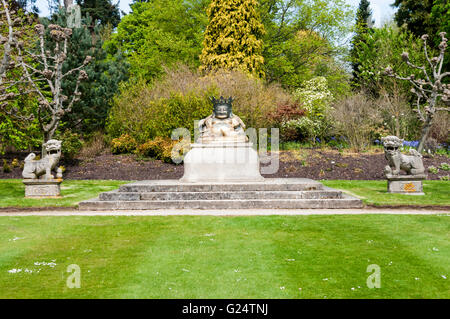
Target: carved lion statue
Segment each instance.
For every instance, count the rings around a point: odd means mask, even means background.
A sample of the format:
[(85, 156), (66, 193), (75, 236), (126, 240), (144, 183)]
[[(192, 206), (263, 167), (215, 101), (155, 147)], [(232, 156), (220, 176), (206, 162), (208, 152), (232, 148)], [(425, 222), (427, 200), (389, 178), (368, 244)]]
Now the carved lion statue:
[[(24, 169), (23, 170), (22, 175), (24, 179), (41, 179), (50, 180), (55, 178), (51, 173), (56, 167), (60, 159), (61, 155), (61, 141), (55, 140), (50, 140), (43, 144), (44, 151), (43, 158), (39, 160), (33, 160), (37, 156), (33, 153), (29, 154), (25, 159)], [(62, 178), (62, 170), (58, 167), (56, 177), (58, 178)]]
[(410, 149), (410, 155), (405, 155), (400, 152), (400, 148), (403, 144), (404, 140), (399, 138), (395, 136), (388, 136), (381, 139), (384, 147), (385, 157), (388, 162), (388, 166), (385, 167), (385, 174), (399, 175), (401, 170), (405, 171), (407, 175), (417, 175), (424, 174), (425, 170), (422, 159), (422, 155), (414, 149)]

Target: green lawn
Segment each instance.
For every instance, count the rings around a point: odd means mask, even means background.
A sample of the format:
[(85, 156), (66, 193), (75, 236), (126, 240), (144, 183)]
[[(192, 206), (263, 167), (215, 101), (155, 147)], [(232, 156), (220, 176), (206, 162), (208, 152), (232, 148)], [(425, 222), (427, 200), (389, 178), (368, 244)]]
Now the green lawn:
[(61, 192), (62, 198), (44, 199), (34, 199), (24, 198), (25, 187), (21, 180), (15, 179), (6, 179), (4, 180), (0, 180), (0, 207), (71, 207), (76, 206), (78, 202), (96, 197), (99, 193), (109, 191), (116, 189), (122, 184), (130, 182), (123, 181), (105, 180), (70, 180), (64, 181), (61, 185)]
[[(76, 206), (78, 202), (96, 197), (99, 193), (116, 189), (122, 184), (129, 183), (129, 181), (99, 180), (68, 180), (63, 182), (61, 189), (63, 198), (57, 199), (24, 199), (24, 186), (21, 180), (13, 179), (0, 180), (0, 207), (65, 207)], [(346, 191), (363, 199), (366, 204), (379, 205), (421, 205), (450, 206), (450, 182), (446, 181), (424, 181), (424, 188), (425, 196), (417, 196), (397, 194), (388, 194), (386, 191), (387, 186), (386, 181), (334, 180), (321, 180), (324, 185)]]
[(371, 181), (349, 180), (323, 180), (321, 181), (325, 186), (343, 190), (362, 199), (364, 203), (378, 206), (383, 205), (403, 205), (450, 206), (450, 182), (446, 181), (424, 181), (423, 186), (425, 195), (419, 196), (415, 195), (393, 194), (387, 193), (387, 181)]
[[(156, 217), (0, 217), (0, 298), (450, 298), (450, 218), (447, 213), (438, 216), (388, 215), (221, 217), (192, 217), (178, 216)], [(81, 267), (81, 288), (66, 288), (67, 268), (72, 263)], [(368, 275), (367, 266), (377, 264), (381, 270), (381, 288), (369, 289), (366, 284)], [(13, 269), (22, 269), (14, 274)]]

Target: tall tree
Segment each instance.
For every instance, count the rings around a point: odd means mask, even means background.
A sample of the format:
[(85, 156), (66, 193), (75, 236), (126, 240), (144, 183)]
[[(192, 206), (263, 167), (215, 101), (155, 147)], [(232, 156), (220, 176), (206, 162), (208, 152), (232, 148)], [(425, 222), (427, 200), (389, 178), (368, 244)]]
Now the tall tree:
[(203, 44), (203, 49), (200, 58), (202, 65), (201, 69), (208, 71), (221, 68), (228, 69), (239, 69), (259, 76), (263, 76), (263, 69), (264, 59), (262, 55), (263, 47), (262, 37), (265, 32), (258, 9), (258, 0), (212, 0), (207, 10), (209, 23), (206, 29)]
[(395, 0), (393, 6), (397, 7), (398, 9), (395, 15), (395, 20), (398, 26), (400, 27), (404, 26), (415, 35), (419, 37), (427, 33), (433, 38), (438, 36), (439, 31), (437, 30), (436, 21), (431, 16), (434, 0)]
[(77, 0), (77, 2), (81, 8), (81, 12), (83, 16), (89, 15), (92, 19), (92, 23), (98, 23), (102, 25), (110, 24), (114, 29), (119, 24), (120, 20), (120, 13), (118, 3), (114, 4), (111, 0)]
[(260, 0), (260, 6), (261, 16), (266, 32), (263, 38), (263, 45), (264, 69), (267, 81), (281, 83), (283, 87), (290, 89), (301, 87), (302, 83), (318, 76), (326, 77), (331, 90), (335, 93), (347, 91), (347, 74), (340, 65), (339, 58), (345, 54), (347, 40), (353, 24), (354, 12), (345, 0)]
[(206, 3), (210, 0), (153, 0), (149, 2), (135, 2), (131, 7), (132, 11), (123, 17), (117, 28), (117, 32), (113, 34), (110, 40), (105, 43), (108, 53), (122, 51), (130, 65), (130, 74), (150, 81), (164, 72), (164, 66), (170, 67), (180, 62), (192, 67), (200, 66), (199, 58), (204, 30), (208, 21), (205, 13)]
[(365, 36), (373, 28), (374, 22), (372, 19), (372, 12), (370, 8), (370, 2), (367, 0), (361, 0), (356, 14), (356, 21), (355, 25), (356, 31), (352, 41), (352, 47), (350, 53), (351, 60), (353, 72), (353, 79), (354, 85), (358, 84), (359, 75), (361, 71), (360, 68), (361, 63), (359, 62), (357, 54), (358, 48), (363, 44)]

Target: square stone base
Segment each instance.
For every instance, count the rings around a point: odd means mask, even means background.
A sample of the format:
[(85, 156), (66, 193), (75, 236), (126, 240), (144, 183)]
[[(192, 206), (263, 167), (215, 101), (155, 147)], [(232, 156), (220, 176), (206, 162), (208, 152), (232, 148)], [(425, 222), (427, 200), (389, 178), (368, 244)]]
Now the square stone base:
[(181, 179), (182, 182), (216, 182), (239, 181), (245, 182), (254, 181), (263, 181), (264, 179), (261, 175), (259, 170), (260, 166), (258, 153), (253, 148), (251, 143), (229, 142), (222, 143), (216, 142), (203, 144), (199, 143), (191, 144), (191, 149), (186, 155), (184, 159), (184, 175)]
[(425, 195), (423, 191), (423, 186), (422, 181), (426, 179), (426, 175), (411, 176), (413, 175), (404, 175), (394, 176), (390, 175), (392, 176), (387, 176), (388, 180), (388, 193), (395, 193), (411, 195)]
[(23, 182), (25, 185), (25, 198), (56, 198), (61, 197), (60, 193), (60, 185), (63, 181), (62, 179), (48, 180), (42, 180), (24, 179)]

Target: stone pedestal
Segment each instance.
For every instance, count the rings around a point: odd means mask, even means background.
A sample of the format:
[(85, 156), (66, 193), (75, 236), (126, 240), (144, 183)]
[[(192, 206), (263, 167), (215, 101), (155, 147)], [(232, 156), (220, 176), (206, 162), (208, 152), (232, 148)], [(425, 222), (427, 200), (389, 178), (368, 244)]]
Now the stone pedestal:
[(179, 180), (182, 182), (212, 182), (235, 181), (245, 182), (252, 181), (260, 181), (264, 180), (259, 171), (260, 163), (257, 151), (253, 149), (252, 143), (244, 142), (212, 142), (203, 144), (199, 143), (191, 145), (191, 149), (186, 155), (184, 159), (184, 176)]
[(60, 185), (63, 181), (62, 179), (44, 180), (24, 179), (23, 182), (25, 185), (25, 198), (52, 198), (61, 197), (60, 192)]
[(427, 175), (396, 175), (398, 176), (387, 174), (388, 186), (388, 193), (395, 193), (413, 195), (425, 195), (423, 191), (423, 186), (422, 181), (426, 179)]

